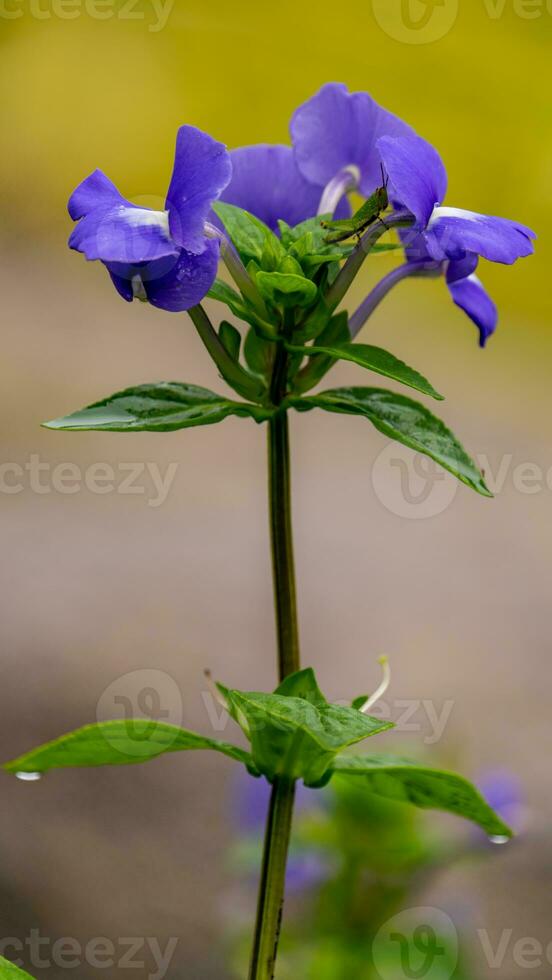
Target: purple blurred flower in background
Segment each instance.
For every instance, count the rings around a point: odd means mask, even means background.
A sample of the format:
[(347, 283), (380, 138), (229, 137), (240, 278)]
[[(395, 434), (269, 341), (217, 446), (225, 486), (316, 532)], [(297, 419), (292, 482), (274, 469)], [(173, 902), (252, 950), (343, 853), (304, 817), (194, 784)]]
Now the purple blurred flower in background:
[[(525, 827), (527, 814), (523, 789), (519, 780), (513, 773), (507, 770), (489, 770), (481, 774), (476, 783), (489, 804), (510, 827), (517, 833), (521, 832)], [(481, 833), (472, 827), (472, 831), (480, 837)]]
[(278, 218), (293, 226), (316, 215), (321, 195), (320, 188), (307, 181), (296, 166), (293, 150), (285, 145), (258, 144), (235, 149), (230, 152), (232, 167), (232, 179), (221, 195), (221, 200), (246, 210), (256, 216), (274, 231), (278, 231)]
[[(264, 827), (270, 798), (271, 786), (264, 778), (253, 779), (241, 769), (237, 777), (235, 792), (235, 810), (238, 827), (243, 834), (259, 837)], [(286, 873), (286, 888), (290, 894), (296, 894), (316, 886), (326, 880), (333, 868), (327, 857), (312, 850), (298, 850), (292, 843)], [(302, 782), (296, 782), (295, 813), (297, 817), (310, 811), (318, 809), (323, 805), (322, 795), (319, 791), (306, 788)]]
[(536, 236), (531, 229), (516, 222), (460, 209), (441, 206), (447, 191), (447, 174), (439, 154), (432, 145), (418, 136), (402, 137), (384, 136), (377, 141), (377, 148), (390, 182), (390, 197), (396, 207), (409, 210), (415, 219), (414, 229), (402, 234), (409, 262), (441, 264), (453, 301), (468, 314), (479, 329), (481, 347), (495, 330), (498, 311), (475, 274), (480, 256), (494, 262), (509, 264), (534, 252), (532, 241)]
[(200, 302), (216, 277), (220, 245), (205, 238), (204, 225), (212, 204), (230, 181), (231, 167), (229, 155), (224, 146), (193, 126), (183, 126), (178, 130), (174, 167), (164, 212), (138, 207), (122, 197), (116, 187), (100, 170), (96, 170), (79, 185), (71, 196), (68, 206), (70, 216), (78, 222), (69, 240), (70, 247), (83, 253), (88, 260), (101, 260), (107, 268), (120, 295), (129, 302), (136, 297), (168, 311), (184, 311)]
[[(321, 188), (305, 179), (298, 168), (292, 148), (285, 145), (259, 144), (231, 150), (230, 155), (232, 166), (232, 179), (221, 195), (221, 200), (246, 210), (261, 220), (274, 232), (279, 232), (278, 221), (282, 220), (292, 227), (316, 215), (321, 201)], [(343, 197), (337, 208), (337, 217), (346, 217), (351, 213), (347, 200)]]

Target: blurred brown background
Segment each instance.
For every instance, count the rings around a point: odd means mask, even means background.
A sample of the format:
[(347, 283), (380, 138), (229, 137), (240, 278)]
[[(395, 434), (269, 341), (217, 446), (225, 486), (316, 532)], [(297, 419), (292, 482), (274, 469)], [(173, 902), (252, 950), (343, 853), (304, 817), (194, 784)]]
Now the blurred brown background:
[[(546, 6), (447, 0), (428, 34), (410, 31), (378, 3), (319, 4), (179, 1), (160, 16), (148, 2), (99, 6), (7, 0), (0, 13), (3, 358), (1, 459), (2, 467), (2, 759), (96, 718), (118, 677), (147, 669), (161, 670), (160, 696), (186, 727), (213, 731), (202, 693), (205, 665), (226, 683), (256, 689), (273, 685), (273, 625), (266, 521), (264, 431), (244, 419), (175, 434), (62, 434), (39, 429), (39, 420), (66, 413), (128, 384), (177, 378), (222, 388), (187, 318), (120, 301), (103, 270), (67, 250), (66, 199), (75, 185), (98, 165), (134, 200), (156, 205), (167, 189), (177, 125), (192, 122), (231, 145), (285, 139), (291, 111), (328, 79), (366, 89), (438, 145), (449, 168), (449, 204), (520, 218), (539, 232), (537, 255), (512, 268), (482, 267), (481, 275), (501, 309), (500, 328), (484, 353), (477, 348), (475, 330), (438, 282), (404, 284), (376, 314), (369, 336), (421, 370), (448, 396), (441, 413), (473, 454), (487, 454), (487, 476), (500, 482), (494, 502), (460, 488), (444, 511), (416, 520), (386, 508), (379, 498), (396, 500), (399, 469), (378, 459), (386, 441), (362, 421), (315, 413), (293, 418), (294, 500), (304, 663), (315, 665), (327, 694), (344, 699), (376, 685), (378, 654), (390, 654), (394, 684), (386, 699), (396, 720), (404, 698), (454, 706), (438, 744), (423, 748), (432, 729), (421, 708), (412, 719), (420, 730), (388, 737), (474, 776), (501, 766), (522, 779), (529, 815), (526, 833), (487, 864), (450, 874), (436, 903), (463, 892), (496, 947), (504, 929), (547, 945), (552, 939), (547, 905), (552, 879), (549, 669), (552, 464), (549, 429), (551, 161), (549, 64), (552, 17)], [(233, 835), (231, 804), (232, 763), (222, 758), (189, 754), (126, 769), (57, 772), (33, 785), (2, 778), (0, 885), (3, 936), (76, 937), (84, 944), (94, 937), (180, 937), (168, 980), (227, 978), (224, 932), (229, 913), (225, 851)], [(161, 503), (146, 471), (135, 483), (144, 493), (121, 493), (120, 462), (177, 468), (167, 496)], [(491, 970), (474, 935), (477, 975), (513, 980), (524, 973), (508, 951), (500, 968)], [(103, 494), (88, 490), (83, 477), (98, 462), (115, 468), (114, 490)], [(53, 474), (60, 462), (79, 466), (83, 484), (70, 494)], [(361, 278), (356, 298), (392, 264), (379, 257)], [(332, 384), (361, 379), (359, 369), (338, 367)], [(84, 964), (77, 976), (119, 975)], [(548, 978), (552, 966), (544, 957), (531, 976)], [(31, 972), (57, 979), (67, 971), (53, 966)], [(151, 959), (133, 975), (152, 976)]]

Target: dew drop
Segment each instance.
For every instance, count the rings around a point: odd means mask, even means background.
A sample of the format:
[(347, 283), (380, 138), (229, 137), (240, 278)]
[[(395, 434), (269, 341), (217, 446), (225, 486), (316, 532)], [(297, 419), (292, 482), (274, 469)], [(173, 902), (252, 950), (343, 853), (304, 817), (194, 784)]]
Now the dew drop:
[(507, 835), (492, 835), (488, 838), (490, 842), (497, 845), (502, 845), (508, 843), (510, 839)]
[(43, 775), (39, 772), (30, 772), (20, 771), (15, 773), (17, 778), (23, 781), (27, 781), (31, 782), (40, 780)]

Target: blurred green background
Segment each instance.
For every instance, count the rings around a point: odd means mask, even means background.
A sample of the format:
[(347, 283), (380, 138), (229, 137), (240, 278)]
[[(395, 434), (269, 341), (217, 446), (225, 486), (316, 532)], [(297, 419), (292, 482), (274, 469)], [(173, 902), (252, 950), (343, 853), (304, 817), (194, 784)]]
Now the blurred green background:
[[(4, 0), (0, 24), (3, 352), (2, 462), (26, 466), (34, 453), (49, 465), (133, 462), (178, 463), (177, 477), (163, 506), (149, 507), (146, 495), (36, 492), (25, 478), (21, 492), (2, 492), (3, 758), (94, 718), (101, 695), (118, 676), (153, 667), (175, 679), (183, 697), (183, 724), (209, 731), (200, 671), (208, 664), (223, 681), (256, 689), (272, 684), (273, 628), (267, 547), (263, 432), (237, 418), (211, 429), (163, 435), (56, 434), (39, 429), (39, 420), (66, 413), (126, 385), (165, 378), (221, 386), (186, 319), (119, 300), (102, 268), (67, 250), (66, 198), (83, 177), (98, 166), (134, 201), (160, 206), (170, 178), (176, 128), (190, 122), (230, 145), (285, 140), (292, 110), (329, 79), (367, 90), (439, 147), (449, 170), (448, 204), (519, 219), (538, 231), (537, 255), (510, 268), (481, 265), (480, 275), (500, 308), (500, 328), (484, 353), (477, 348), (475, 328), (451, 303), (443, 283), (406, 283), (376, 312), (370, 337), (420, 369), (448, 396), (441, 413), (473, 453), (486, 453), (495, 476), (506, 460), (506, 475), (493, 503), (460, 489), (449, 507), (427, 520), (408, 520), (384, 508), (372, 484), (373, 468), (386, 442), (361, 421), (311, 415), (294, 419), (295, 502), (304, 660), (316, 666), (327, 693), (343, 698), (375, 685), (377, 654), (389, 652), (393, 665), (392, 715), (401, 699), (453, 700), (454, 709), (441, 740), (426, 751), (473, 776), (483, 768), (506, 765), (522, 778), (532, 818), (528, 832), (487, 869), (451, 874), (436, 902), (465, 888), (495, 946), (504, 928), (547, 944), (552, 938), (545, 908), (551, 881), (549, 720), (549, 600), (552, 484), (549, 427), (549, 282), (552, 156), (550, 105), (552, 15), (544, 4), (472, 0), (434, 8), (446, 28), (439, 37), (405, 28), (397, 1), (338, 4), (179, 2), (161, 14), (150, 2), (98, 5), (58, 0)], [(221, 928), (227, 913), (224, 853), (233, 831), (227, 815), (229, 764), (222, 759), (168, 759), (118, 772), (58, 773), (33, 786), (2, 779), (0, 870), (2, 936), (26, 936), (38, 926), (46, 936), (179, 936), (180, 941), (168, 977), (204, 980), (228, 976)], [(491, 970), (478, 946), (478, 975), (519, 980), (510, 947), (501, 968)], [(379, 256), (356, 286), (357, 297), (395, 261)], [(541, 482), (522, 490), (514, 467), (527, 463), (540, 469)], [(360, 378), (357, 368), (339, 366), (333, 383)], [(428, 728), (406, 733), (416, 751)], [(54, 966), (35, 973), (54, 978), (65, 974)], [(412, 0), (413, 16), (425, 14), (421, 0)], [(78, 977), (95, 977), (98, 971), (83, 965)], [(546, 960), (531, 976), (548, 977)]]

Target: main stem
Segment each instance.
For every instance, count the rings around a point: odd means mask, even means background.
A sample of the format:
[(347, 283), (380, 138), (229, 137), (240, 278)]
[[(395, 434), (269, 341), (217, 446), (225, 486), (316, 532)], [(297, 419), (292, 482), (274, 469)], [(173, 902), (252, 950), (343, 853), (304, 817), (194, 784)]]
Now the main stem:
[(289, 429), (287, 411), (281, 410), (270, 419), (268, 430), (269, 505), (274, 598), (276, 621), (279, 674), (280, 681), (299, 669), (299, 643), (297, 615), (291, 508)]
[[(286, 409), (279, 409), (269, 421), (268, 445), (269, 501), (273, 575), (279, 670), (280, 680), (299, 669), (299, 647), (291, 511), (289, 429)], [(294, 803), (295, 785), (293, 780), (278, 776), (273, 783), (265, 833), (264, 852), (260, 879), (256, 925), (248, 980), (273, 980), (281, 925), (285, 887), (285, 878)], [(280, 344), (275, 358), (270, 399), (277, 408), (286, 394), (288, 356), (284, 347)]]

